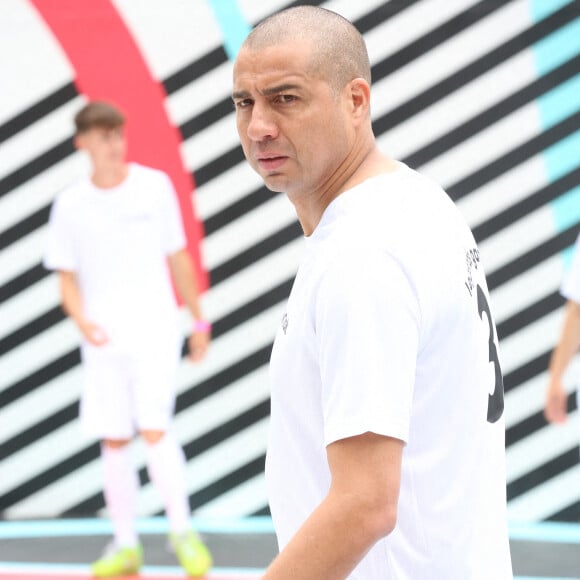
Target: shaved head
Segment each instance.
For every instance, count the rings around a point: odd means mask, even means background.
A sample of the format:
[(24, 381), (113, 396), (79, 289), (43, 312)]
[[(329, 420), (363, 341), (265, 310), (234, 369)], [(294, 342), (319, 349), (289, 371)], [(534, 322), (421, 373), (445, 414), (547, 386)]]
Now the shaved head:
[(241, 46), (250, 50), (259, 50), (296, 41), (309, 41), (312, 46), (311, 72), (318, 77), (326, 80), (335, 92), (339, 92), (347, 83), (356, 78), (362, 78), (370, 84), (371, 78), (369, 59), (364, 39), (352, 23), (338, 14), (323, 8), (310, 6), (299, 6), (276, 13), (259, 23), (252, 31)]

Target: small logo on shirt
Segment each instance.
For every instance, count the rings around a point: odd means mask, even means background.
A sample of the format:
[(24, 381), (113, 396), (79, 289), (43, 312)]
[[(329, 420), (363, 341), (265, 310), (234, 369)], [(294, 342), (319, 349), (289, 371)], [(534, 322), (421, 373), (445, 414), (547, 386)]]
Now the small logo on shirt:
[(288, 318), (287, 313), (284, 313), (284, 314), (281, 321), (282, 327), (282, 329), (285, 335), (286, 335), (288, 324)]
[(473, 277), (473, 269), (477, 270), (480, 262), (480, 256), (478, 248), (473, 248), (466, 251), (465, 258), (466, 256), (467, 278), (465, 284), (471, 297), (473, 290), (474, 286)]

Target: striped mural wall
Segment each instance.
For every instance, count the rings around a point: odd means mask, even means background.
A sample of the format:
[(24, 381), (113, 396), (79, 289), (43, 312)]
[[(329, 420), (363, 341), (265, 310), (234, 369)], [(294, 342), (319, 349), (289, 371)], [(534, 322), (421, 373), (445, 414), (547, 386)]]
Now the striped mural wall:
[[(204, 310), (214, 325), (214, 341), (208, 359), (196, 367), (184, 361), (180, 369), (175, 431), (186, 452), (191, 507), (198, 516), (239, 516), (267, 513), (263, 468), (269, 409), (267, 363), (274, 333), (297, 266), (302, 240), (292, 207), (284, 196), (269, 193), (245, 163), (237, 138), (230, 96), (232, 61), (242, 39), (255, 22), (290, 2), (246, 0), (95, 0), (81, 5), (73, 0), (2, 0), (0, 28), (0, 513), (5, 519), (102, 513), (98, 443), (81, 438), (76, 420), (80, 381), (78, 334), (59, 308), (55, 277), (40, 266), (49, 208), (56, 192), (87, 170), (87, 161), (72, 148), (72, 117), (89, 96), (115, 95), (130, 113), (131, 158), (167, 169), (177, 185), (191, 249), (209, 286), (203, 297)], [(573, 392), (580, 362), (570, 369), (570, 421), (564, 426), (547, 426), (542, 415), (547, 363), (560, 329), (563, 301), (557, 292), (580, 227), (580, 0), (364, 0), (334, 0), (326, 2), (297, 2), (323, 5), (350, 18), (366, 37), (373, 68), (373, 123), (380, 145), (386, 151), (442, 183), (472, 225), (486, 267), (498, 328), (505, 376), (509, 513), (512, 520), (578, 519), (580, 512), (579, 424)], [(139, 510), (142, 515), (160, 514), (161, 501), (145, 476), (143, 449), (137, 441), (133, 449), (142, 480)]]

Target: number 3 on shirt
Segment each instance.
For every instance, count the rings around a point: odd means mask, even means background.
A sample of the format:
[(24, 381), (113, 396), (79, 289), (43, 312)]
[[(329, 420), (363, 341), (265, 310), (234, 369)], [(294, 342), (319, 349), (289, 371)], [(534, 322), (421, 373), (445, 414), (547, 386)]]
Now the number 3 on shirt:
[(486, 313), (489, 326), (489, 337), (488, 341), (489, 355), (489, 362), (493, 362), (495, 374), (495, 382), (493, 394), (488, 395), (487, 422), (494, 423), (499, 420), (503, 413), (504, 407), (504, 391), (502, 374), (498, 356), (498, 349), (495, 340), (494, 328), (489, 305), (484, 292), (478, 284), (477, 289), (477, 293), (478, 313), (483, 322), (483, 313)]

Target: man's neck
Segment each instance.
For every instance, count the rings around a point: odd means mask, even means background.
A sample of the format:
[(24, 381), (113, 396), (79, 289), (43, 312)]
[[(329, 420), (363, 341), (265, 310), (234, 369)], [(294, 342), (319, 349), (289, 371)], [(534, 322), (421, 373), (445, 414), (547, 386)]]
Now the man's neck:
[(129, 170), (129, 164), (123, 164), (118, 166), (104, 168), (102, 167), (94, 168), (91, 178), (92, 183), (97, 187), (101, 189), (108, 189), (113, 188), (119, 185), (127, 178)]

